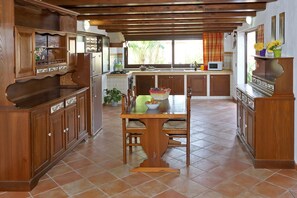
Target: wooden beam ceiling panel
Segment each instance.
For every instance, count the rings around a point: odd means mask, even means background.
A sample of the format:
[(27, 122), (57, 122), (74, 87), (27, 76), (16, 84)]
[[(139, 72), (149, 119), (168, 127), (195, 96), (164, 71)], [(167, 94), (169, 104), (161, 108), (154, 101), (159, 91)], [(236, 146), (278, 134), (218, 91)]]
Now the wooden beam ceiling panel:
[(264, 3), (245, 4), (221, 4), (199, 5), (185, 5), (181, 6), (175, 5), (171, 6), (146, 6), (124, 7), (97, 7), (71, 8), (72, 10), (81, 14), (82, 15), (105, 15), (126, 14), (156, 14), (163, 13), (161, 14), (170, 13), (191, 13), (214, 12), (245, 12), (258, 11), (262, 10), (266, 8), (266, 4)]
[(198, 24), (217, 23), (236, 23), (240, 25), (241, 24), (245, 22), (245, 18), (209, 18), (207, 19), (170, 19), (164, 20), (160, 19), (150, 20), (141, 20), (143, 19), (137, 20), (124, 20), (126, 19), (120, 20), (92, 20), (91, 19), (90, 24), (94, 26), (105, 25), (114, 25), (112, 26), (119, 25), (125, 25), (123, 24), (130, 25), (150, 25), (169, 24)]
[(46, 2), (62, 6), (71, 6), (86, 7), (99, 5), (102, 6), (127, 6), (148, 5), (169, 5), (178, 4), (176, 5), (184, 4), (182, 5), (189, 4), (202, 4), (233, 3), (262, 3), (260, 2), (266, 3), (273, 2), (277, 0), (198, 0), (200, 1), (195, 0), (189, 1), (191, 0), (43, 0)]
[(78, 13), (77, 20), (89, 20), (91, 25), (110, 32), (122, 32), (126, 38), (138, 38), (142, 36), (147, 38), (154, 37), (179, 36), (184, 35), (190, 37), (200, 35), (204, 32), (231, 32), (244, 23), (247, 16), (256, 16), (257, 11), (262, 11), (266, 9), (266, 4), (277, 0), (42, 0), (45, 2), (60, 6)]
[(137, 14), (125, 15), (121, 14), (117, 15), (80, 15), (78, 16), (78, 20), (102, 20), (107, 19), (112, 20), (110, 19), (117, 20), (125, 19), (128, 20), (137, 20), (141, 19), (145, 20), (156, 19), (194, 19), (215, 18), (244, 18), (247, 16), (256, 16), (256, 12), (254, 11), (250, 11), (248, 12), (242, 12), (244, 13), (238, 12), (231, 13), (225, 12), (220, 12), (206, 13), (208, 12), (202, 13), (198, 13), (168, 14)]

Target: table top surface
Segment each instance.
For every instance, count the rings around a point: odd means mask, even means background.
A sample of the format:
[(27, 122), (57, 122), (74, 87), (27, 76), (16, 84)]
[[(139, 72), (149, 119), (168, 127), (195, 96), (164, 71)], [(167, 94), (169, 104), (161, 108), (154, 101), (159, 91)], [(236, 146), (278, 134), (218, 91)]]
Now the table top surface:
[(171, 95), (165, 100), (156, 100), (161, 103), (157, 109), (148, 109), (148, 108), (144, 102), (149, 101), (153, 98), (149, 95), (139, 95), (136, 99), (136, 101), (134, 105), (124, 113), (120, 114), (122, 118), (186, 118), (187, 112), (186, 105), (187, 97), (184, 95)]

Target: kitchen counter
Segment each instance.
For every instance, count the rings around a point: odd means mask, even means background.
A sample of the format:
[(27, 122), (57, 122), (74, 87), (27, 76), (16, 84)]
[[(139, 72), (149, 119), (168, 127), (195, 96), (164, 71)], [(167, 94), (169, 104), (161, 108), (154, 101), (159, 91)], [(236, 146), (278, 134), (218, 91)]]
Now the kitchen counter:
[(177, 75), (195, 75), (212, 74), (232, 74), (232, 70), (210, 71), (212, 70), (199, 70), (195, 71), (194, 69), (156, 69), (154, 70), (149, 70), (143, 71), (137, 70), (139, 71), (131, 71), (133, 75), (169, 75), (173, 73)]
[(54, 101), (59, 100), (63, 98), (74, 96), (80, 93), (85, 91), (89, 88), (85, 87), (81, 88), (82, 87), (72, 88), (74, 87), (69, 88), (65, 87), (58, 87), (60, 88), (53, 89), (24, 99), (17, 101), (16, 102), (16, 107), (23, 109), (29, 109), (35, 107), (39, 105), (44, 105), (49, 103), (53, 103)]

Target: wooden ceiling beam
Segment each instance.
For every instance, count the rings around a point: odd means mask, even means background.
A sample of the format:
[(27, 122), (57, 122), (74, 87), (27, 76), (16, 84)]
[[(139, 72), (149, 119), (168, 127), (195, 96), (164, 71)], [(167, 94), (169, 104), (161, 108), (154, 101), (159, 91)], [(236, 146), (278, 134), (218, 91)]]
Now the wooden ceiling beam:
[(181, 5), (159, 6), (148, 6), (126, 7), (96, 7), (72, 8), (70, 9), (74, 11), (80, 13), (80, 15), (93, 15), (97, 14), (104, 15), (127, 14), (141, 14), (176, 13), (190, 13), (213, 12), (241, 12), (260, 11), (266, 8), (266, 3), (253, 3), (251, 4), (222, 4), (200, 5), (187, 5), (179, 6)]
[(235, 24), (214, 24), (196, 25), (169, 25), (159, 24), (161, 25), (157, 25), (147, 26), (148, 25), (140, 26), (133, 26), (135, 27), (119, 25), (113, 26), (97, 26), (99, 30), (100, 29), (104, 29), (107, 31), (114, 31), (133, 30), (142, 30), (165, 29), (182, 29), (201, 28), (220, 28), (224, 27), (231, 28), (235, 28), (239, 25)]
[(122, 24), (129, 25), (149, 25), (168, 24), (196, 24), (215, 23), (236, 23), (241, 24), (245, 22), (245, 18), (209, 18), (207, 19), (179, 19), (171, 20), (173, 19), (161, 20), (156, 19), (154, 20), (123, 20), (92, 20), (91, 19), (90, 24), (94, 26), (103, 25), (124, 25)]
[(121, 31), (122, 34), (127, 34), (140, 33), (144, 34), (148, 33), (152, 34), (153, 33), (173, 33), (180, 32), (178, 33), (185, 32), (206, 32), (210, 31), (223, 32), (232, 32), (233, 28), (193, 28), (189, 29), (166, 29), (162, 30), (158, 29), (154, 30), (135, 30), (127, 31), (129, 30)]
[(113, 20), (118, 19), (135, 20), (143, 19), (141, 20), (162, 19), (193, 19), (214, 18), (242, 18), (248, 16), (256, 16), (256, 12), (255, 11), (251, 11), (252, 12), (223, 12), (203, 13), (193, 13), (173, 14), (136, 14), (126, 15), (122, 14), (118, 15), (80, 15), (78, 16), (78, 20), (107, 20), (105, 19)]
[(198, 0), (147, 0), (42, 0), (44, 1), (53, 4), (63, 6), (99, 6), (97, 5), (104, 6), (126, 6), (147, 5), (171, 5), (178, 4), (176, 5), (183, 4), (207, 4), (228, 3), (256, 3), (254, 2), (263, 3), (267, 3), (277, 1), (275, 0)]

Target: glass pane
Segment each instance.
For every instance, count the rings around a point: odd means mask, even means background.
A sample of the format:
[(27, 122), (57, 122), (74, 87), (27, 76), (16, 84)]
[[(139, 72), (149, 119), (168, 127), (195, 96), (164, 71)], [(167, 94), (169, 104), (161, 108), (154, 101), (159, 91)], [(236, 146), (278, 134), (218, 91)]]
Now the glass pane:
[(203, 44), (202, 40), (176, 40), (175, 43), (175, 50), (174, 59), (175, 57), (174, 63), (177, 64), (190, 64), (194, 62), (195, 61), (202, 64), (203, 62)]
[(128, 64), (171, 64), (172, 60), (172, 41), (170, 40), (166, 40), (158, 41), (152, 40), (154, 41), (129, 41), (128, 46)]
[(251, 82), (252, 80), (252, 72), (255, 68), (255, 61), (254, 57), (255, 53), (254, 45), (256, 42), (256, 32), (254, 31), (252, 32), (247, 33), (247, 82)]

